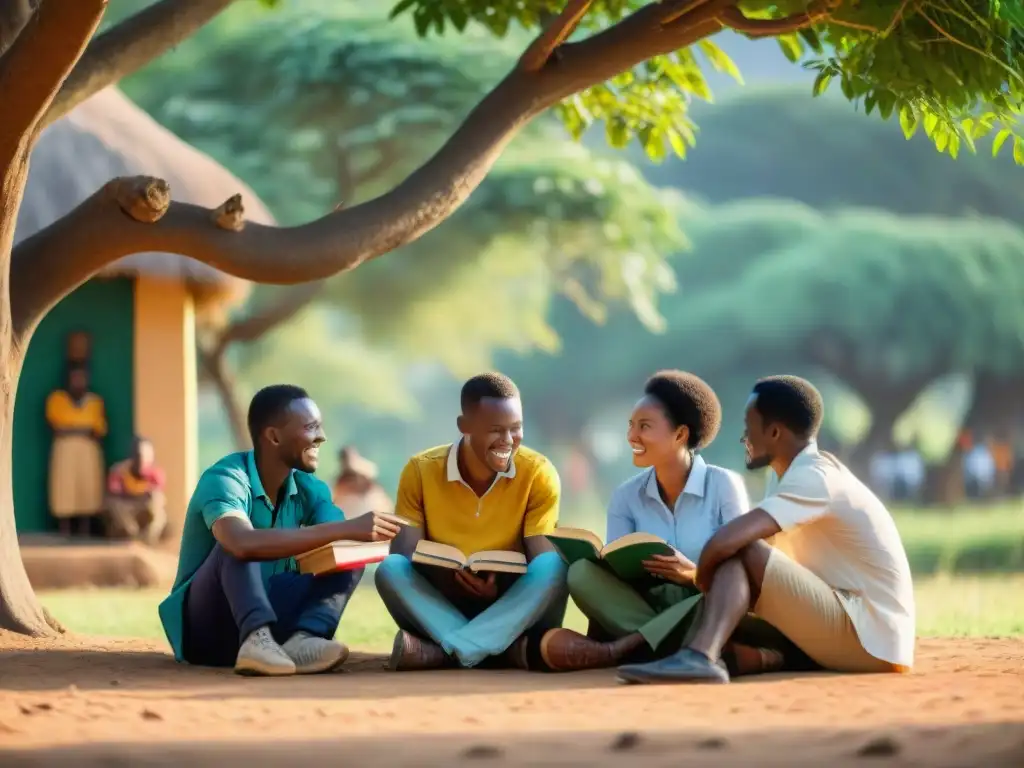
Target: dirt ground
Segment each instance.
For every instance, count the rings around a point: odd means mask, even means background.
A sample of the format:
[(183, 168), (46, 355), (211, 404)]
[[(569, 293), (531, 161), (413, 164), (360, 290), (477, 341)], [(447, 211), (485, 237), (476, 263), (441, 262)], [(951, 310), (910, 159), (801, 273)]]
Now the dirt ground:
[(393, 674), (382, 670), (382, 658), (356, 654), (344, 671), (333, 675), (282, 679), (242, 679), (226, 671), (197, 670), (176, 665), (159, 644), (139, 640), (71, 638), (42, 642), (0, 633), (0, 765), (179, 765), (190, 759), (204, 766), (244, 759), (248, 766), (279, 765), (291, 760), (328, 760), (333, 764), (448, 766), (467, 764), (617, 766), (687, 765), (813, 765), (1024, 766), (1024, 640), (921, 640), (915, 673), (904, 676), (845, 677), (832, 675), (768, 676), (722, 686), (619, 686), (610, 671), (559, 675), (472, 671)]

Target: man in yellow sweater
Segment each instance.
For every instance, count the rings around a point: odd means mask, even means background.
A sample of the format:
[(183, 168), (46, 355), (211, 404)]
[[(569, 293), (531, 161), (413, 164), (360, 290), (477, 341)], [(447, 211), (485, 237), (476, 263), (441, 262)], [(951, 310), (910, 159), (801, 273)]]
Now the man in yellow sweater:
[[(404, 528), (392, 548), (392, 553), (378, 568), (375, 578), (379, 593), (399, 628), (389, 665), (394, 670), (428, 669), (449, 666), (473, 667), (485, 663), (530, 668), (536, 665), (536, 644), (527, 641), (562, 623), (568, 599), (565, 564), (545, 537), (557, 526), (560, 490), (559, 476), (548, 458), (521, 445), (523, 434), (522, 404), (515, 384), (502, 374), (480, 374), (465, 383), (461, 396), (462, 412), (458, 419), (459, 441), (425, 451), (411, 458), (400, 477), (395, 513), (413, 524)], [(513, 550), (525, 553), (528, 565), (525, 575), (486, 574), (413, 566), (410, 556), (423, 538), (455, 547), (467, 555), (486, 550)]]

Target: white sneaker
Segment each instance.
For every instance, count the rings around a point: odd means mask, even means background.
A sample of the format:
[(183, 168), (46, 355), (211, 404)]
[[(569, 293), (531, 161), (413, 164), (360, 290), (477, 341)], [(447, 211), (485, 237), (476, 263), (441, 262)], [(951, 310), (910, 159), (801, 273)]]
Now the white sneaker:
[(296, 665), (285, 651), (274, 639), (268, 627), (264, 626), (252, 632), (245, 640), (239, 650), (234, 669), (237, 674), (259, 676), (282, 676), (296, 674)]
[(294, 663), (297, 674), (315, 674), (333, 670), (341, 666), (348, 658), (349, 650), (346, 646), (338, 642), (317, 637), (304, 632), (297, 632), (282, 645), (283, 650)]

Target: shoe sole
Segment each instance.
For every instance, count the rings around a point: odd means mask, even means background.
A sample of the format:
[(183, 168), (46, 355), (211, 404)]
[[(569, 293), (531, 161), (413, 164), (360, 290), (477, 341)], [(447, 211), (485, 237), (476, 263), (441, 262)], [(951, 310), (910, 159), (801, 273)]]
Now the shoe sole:
[(247, 661), (244, 665), (235, 665), (234, 672), (239, 675), (249, 677), (260, 677), (265, 676), (269, 677), (286, 676), (291, 676), (297, 673), (296, 667), (283, 667), (251, 661)]
[(349, 656), (349, 649), (345, 646), (341, 646), (342, 650), (337, 658), (325, 660), (314, 664), (302, 667), (296, 666), (296, 674), (302, 675), (326, 673), (334, 671), (343, 666)]
[(387, 669), (391, 671), (401, 671), (400, 666), (400, 662), (404, 646), (404, 633), (400, 631), (396, 636), (393, 642), (392, 650), (388, 660)]
[(624, 675), (620, 673), (616, 679), (616, 683), (628, 685), (649, 684), (671, 685), (688, 684), (694, 684), (717, 685), (728, 684), (730, 681), (726, 679), (716, 678), (678, 678), (674, 679), (653, 677)]

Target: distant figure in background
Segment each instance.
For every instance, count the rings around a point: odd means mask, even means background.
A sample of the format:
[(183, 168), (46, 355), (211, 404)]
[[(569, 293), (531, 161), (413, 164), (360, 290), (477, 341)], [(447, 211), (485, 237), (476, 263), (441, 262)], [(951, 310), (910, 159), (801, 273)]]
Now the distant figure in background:
[(68, 336), (66, 342), (66, 360), (69, 367), (77, 367), (88, 368), (91, 361), (91, 337), (86, 331), (73, 331)]
[(104, 460), (101, 442), (108, 430), (104, 404), (101, 397), (89, 391), (89, 373), (84, 367), (69, 367), (66, 389), (57, 389), (48, 396), (45, 407), (46, 419), (54, 435), (51, 451), (49, 474), (49, 498), (51, 515), (58, 520), (61, 533), (67, 535), (72, 534), (72, 521), (78, 519), (80, 533), (88, 534), (91, 518), (102, 512), (104, 504)]
[(894, 501), (919, 501), (926, 473), (926, 467), (921, 453), (912, 445), (908, 445), (895, 454), (895, 463), (897, 483)]
[(977, 499), (988, 497), (991, 493), (996, 477), (996, 465), (992, 454), (986, 441), (982, 439), (975, 442), (963, 459), (963, 468), (968, 498)]
[(381, 485), (376, 481), (378, 469), (375, 463), (365, 458), (353, 446), (344, 446), (340, 452), (340, 471), (333, 488), (333, 503), (349, 516), (357, 516), (371, 511), (379, 513), (389, 514), (393, 512), (393, 503)]
[(165, 478), (163, 470), (155, 464), (154, 445), (147, 439), (137, 435), (133, 440), (131, 457), (113, 465), (108, 473), (107, 486), (107, 510), (108, 534), (115, 538), (141, 539), (149, 544), (157, 543), (165, 530), (167, 523), (164, 492)]
[(1000, 436), (992, 438), (989, 442), (989, 448), (995, 468), (994, 489), (997, 496), (1002, 497), (1010, 494), (1013, 470), (1015, 465), (1014, 447), (1008, 430), (1003, 430)]

